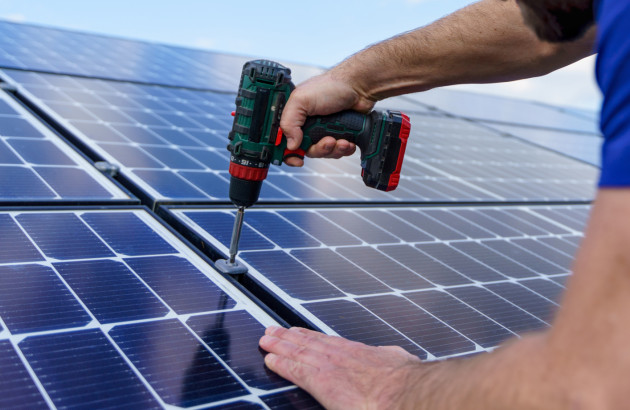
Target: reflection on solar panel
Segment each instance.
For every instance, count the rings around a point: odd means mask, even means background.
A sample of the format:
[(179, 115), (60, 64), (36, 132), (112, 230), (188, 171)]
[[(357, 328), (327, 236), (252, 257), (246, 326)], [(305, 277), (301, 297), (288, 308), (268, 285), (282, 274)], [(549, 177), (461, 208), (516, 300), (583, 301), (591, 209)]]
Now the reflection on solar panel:
[(445, 89), (436, 89), (410, 95), (409, 98), (453, 115), (469, 119), (489, 121), (496, 123), (505, 123), (539, 127), (560, 130), (599, 134), (599, 128), (596, 119), (583, 115), (577, 115), (569, 113), (540, 104), (514, 99), (455, 90)]
[[(241, 257), (250, 267), (251, 277), (314, 325), (325, 331), (374, 345), (397, 344), (422, 357), (431, 359), (461, 355), (491, 349), (508, 337), (548, 326), (558, 305), (563, 287), (553, 279), (566, 277), (588, 213), (588, 206), (563, 206), (541, 207), (522, 207), (428, 208), (284, 209), (251, 211), (246, 215)], [(225, 221), (233, 218), (230, 211), (171, 208), (170, 212), (211, 245), (226, 252), (231, 227)]]
[[(141, 210), (95, 211), (49, 211), (1, 212), (0, 219), (3, 235), (0, 250), (0, 373), (0, 402), (2, 408), (23, 407), (140, 407), (187, 406), (232, 403), (263, 405), (261, 396), (286, 391), (290, 384), (265, 369), (257, 342), (265, 326), (277, 323), (237, 290), (146, 212)], [(291, 394), (304, 400), (310, 399), (304, 392), (293, 389)]]
[(598, 166), (600, 165), (600, 152), (603, 139), (600, 135), (539, 129), (510, 125), (488, 123), (487, 125), (494, 129), (523, 139), (533, 143), (550, 149), (559, 152), (576, 159)]
[[(9, 71), (8, 75), (26, 87), (29, 96), (103, 159), (121, 166), (123, 174), (156, 201), (210, 202), (227, 200), (228, 183), (226, 137), (231, 126), (229, 113), (233, 108), (233, 95), (93, 80)], [(305, 168), (272, 167), (262, 192), (261, 201), (306, 201), (323, 202), (346, 201), (412, 202), (419, 201), (446, 202), (466, 201), (589, 200), (592, 196), (597, 169), (527, 145), (516, 139), (504, 137), (465, 121), (441, 116), (411, 114), (413, 140), (409, 145), (401, 183), (397, 190), (388, 194), (365, 187), (361, 180), (358, 154), (340, 161), (310, 160)]]
[(105, 202), (129, 200), (129, 196), (89, 165), (87, 161), (40, 123), (29, 113), (4, 93), (0, 91), (0, 203), (32, 202), (36, 201), (41, 202), (51, 201), (60, 202)]
[[(0, 21), (0, 66), (5, 67), (131, 81), (227, 91), (234, 91), (238, 86), (238, 77), (233, 74), (239, 72), (243, 64), (248, 58), (244, 57), (149, 43), (49, 28)], [(298, 82), (322, 71), (316, 67), (299, 66), (295, 72)]]

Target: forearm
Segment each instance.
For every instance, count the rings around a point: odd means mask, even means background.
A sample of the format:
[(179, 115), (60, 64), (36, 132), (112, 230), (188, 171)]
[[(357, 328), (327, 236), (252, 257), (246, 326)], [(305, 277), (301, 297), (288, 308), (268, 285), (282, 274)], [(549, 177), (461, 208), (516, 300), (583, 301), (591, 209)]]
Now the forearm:
[(411, 92), (423, 91), (440, 86), (467, 83), (484, 83), (508, 81), (542, 75), (578, 60), (592, 53), (595, 34), (593, 29), (582, 39), (573, 43), (555, 45), (540, 41), (525, 24), (519, 8), (515, 1), (485, 0), (465, 8), (430, 25), (401, 35), (374, 45), (350, 57), (331, 70), (330, 75), (349, 82), (365, 97), (372, 100), (378, 100), (391, 96)]
[(487, 410), (514, 409), (561, 409), (566, 408), (571, 399), (567, 394), (558, 394), (568, 390), (559, 386), (558, 380), (551, 380), (553, 372), (548, 368), (549, 361), (545, 357), (546, 333), (537, 333), (509, 342), (492, 353), (465, 359), (454, 359), (443, 362), (419, 364), (417, 370), (410, 378), (410, 383), (407, 388), (407, 396), (403, 407), (407, 408), (436, 410), (443, 409), (483, 409)]

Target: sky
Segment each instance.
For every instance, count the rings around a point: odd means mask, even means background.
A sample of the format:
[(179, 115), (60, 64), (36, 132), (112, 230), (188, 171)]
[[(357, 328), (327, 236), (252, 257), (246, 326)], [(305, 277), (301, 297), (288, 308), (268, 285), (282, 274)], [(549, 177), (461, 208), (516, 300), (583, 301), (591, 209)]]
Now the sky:
[[(31, 23), (129, 38), (249, 56), (331, 67), (349, 55), (385, 38), (426, 25), (473, 2), (469, 0), (323, 0), (305, 2), (284, 0), (263, 1), (241, 0), (106, 0), (0, 0), (0, 18), (18, 22)], [(545, 77), (495, 85), (462, 85), (455, 88), (544, 102), (551, 104), (596, 110), (602, 99), (593, 78), (594, 58), (591, 57)]]

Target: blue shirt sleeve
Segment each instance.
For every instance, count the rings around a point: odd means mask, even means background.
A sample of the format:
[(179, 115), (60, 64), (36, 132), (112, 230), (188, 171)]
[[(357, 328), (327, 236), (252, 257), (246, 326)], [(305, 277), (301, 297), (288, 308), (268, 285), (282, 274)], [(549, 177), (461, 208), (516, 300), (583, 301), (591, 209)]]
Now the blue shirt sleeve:
[(604, 96), (601, 117), (601, 128), (605, 139), (602, 150), (602, 167), (599, 185), (603, 187), (630, 187), (630, 0), (600, 0), (598, 6), (598, 40), (597, 79)]

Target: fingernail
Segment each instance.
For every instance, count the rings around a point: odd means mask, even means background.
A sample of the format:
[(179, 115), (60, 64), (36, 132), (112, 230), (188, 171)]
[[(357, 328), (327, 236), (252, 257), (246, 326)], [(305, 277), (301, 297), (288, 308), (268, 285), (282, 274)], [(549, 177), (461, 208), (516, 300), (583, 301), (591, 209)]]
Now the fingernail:
[(325, 150), (328, 151), (332, 150), (333, 146), (332, 144), (325, 144), (324, 147)]
[(272, 367), (276, 360), (276, 355), (271, 353), (269, 353), (265, 356), (264, 361), (267, 366), (267, 367), (272, 368)]
[(271, 336), (275, 334), (280, 328), (281, 327), (275, 326), (270, 326), (266, 328), (265, 334)]

